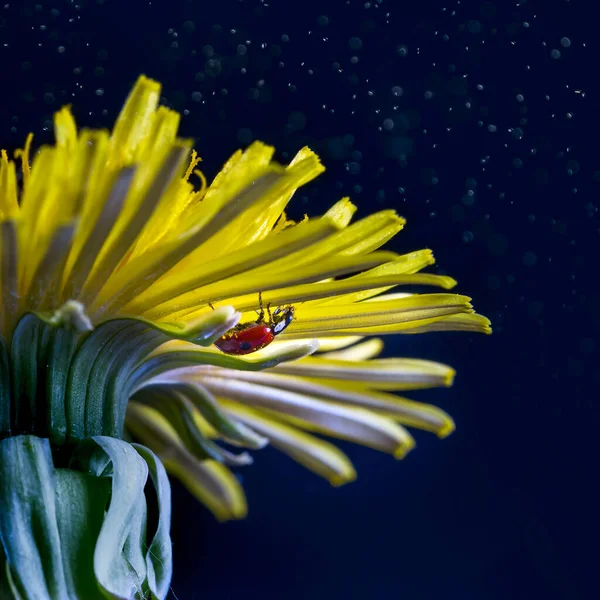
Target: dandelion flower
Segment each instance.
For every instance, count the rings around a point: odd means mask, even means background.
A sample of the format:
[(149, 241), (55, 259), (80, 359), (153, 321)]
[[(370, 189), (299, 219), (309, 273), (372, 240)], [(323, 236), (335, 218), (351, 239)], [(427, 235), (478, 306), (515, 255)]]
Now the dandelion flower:
[[(324, 170), (315, 154), (304, 147), (286, 167), (273, 160), (274, 149), (258, 142), (233, 155), (209, 185), (189, 141), (178, 137), (179, 114), (159, 105), (160, 84), (141, 76), (133, 88), (112, 131), (78, 130), (68, 107), (54, 117), (55, 144), (32, 152), (32, 135), (11, 160), (5, 150), (0, 156), (0, 436), (0, 537), (2, 541), (0, 589), (13, 598), (165, 598), (171, 577), (170, 494), (167, 472), (176, 477), (221, 520), (245, 516), (246, 498), (231, 469), (251, 464), (255, 451), (269, 443), (337, 486), (356, 478), (350, 459), (321, 435), (353, 441), (402, 458), (415, 446), (407, 427), (418, 427), (444, 437), (454, 429), (451, 418), (440, 410), (393, 393), (452, 384), (454, 374), (450, 366), (409, 358), (377, 358), (383, 346), (379, 336), (448, 330), (489, 332), (489, 322), (472, 310), (469, 298), (450, 292), (456, 282), (448, 277), (421, 272), (434, 261), (428, 249), (401, 255), (379, 249), (404, 226), (404, 219), (388, 209), (352, 223), (355, 206), (344, 198), (322, 216), (292, 223), (284, 212), (295, 191)], [(253, 326), (269, 335), (244, 355), (221, 351), (227, 338), (234, 347)], [(153, 494), (160, 512), (150, 531), (146, 519), (146, 496)], [(424, 287), (442, 291), (414, 293)], [(265, 310), (274, 321), (265, 325)]]

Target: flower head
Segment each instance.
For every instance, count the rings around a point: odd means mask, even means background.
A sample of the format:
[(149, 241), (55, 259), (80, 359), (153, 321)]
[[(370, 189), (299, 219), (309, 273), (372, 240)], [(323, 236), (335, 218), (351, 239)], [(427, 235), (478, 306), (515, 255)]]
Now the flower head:
[[(16, 165), (3, 150), (0, 159), (0, 335), (0, 434), (0, 469), (16, 456), (38, 467), (35, 476), (48, 494), (67, 486), (83, 512), (98, 520), (80, 573), (91, 572), (92, 588), (120, 597), (164, 597), (170, 576), (168, 489), (162, 463), (221, 519), (245, 516), (245, 496), (231, 470), (252, 463), (251, 451), (270, 443), (336, 486), (356, 478), (350, 459), (320, 434), (350, 440), (403, 458), (415, 444), (405, 425), (432, 431), (442, 437), (454, 430), (451, 418), (442, 411), (392, 393), (452, 384), (452, 368), (420, 359), (376, 359), (382, 347), (380, 335), (450, 330), (490, 332), (488, 320), (473, 312), (469, 298), (449, 292), (457, 283), (449, 277), (420, 272), (435, 261), (429, 249), (400, 254), (379, 249), (404, 227), (404, 219), (387, 209), (352, 223), (355, 206), (345, 198), (320, 217), (295, 223), (287, 219), (285, 209), (295, 191), (324, 170), (315, 154), (304, 147), (286, 167), (273, 160), (274, 149), (258, 142), (232, 156), (209, 185), (189, 141), (178, 137), (179, 114), (159, 105), (160, 86), (140, 76), (112, 131), (78, 130), (68, 107), (56, 113), (54, 124), (56, 143), (32, 153), (32, 136), (14, 156), (20, 161), (21, 187)], [(263, 315), (276, 311), (267, 341), (245, 356), (225, 354), (214, 345), (255, 323), (267, 328)], [(145, 503), (133, 506), (150, 476), (163, 510), (153, 541), (144, 540)], [(28, 539), (11, 536), (9, 525), (0, 523), (1, 540), (13, 539), (6, 552), (15, 591), (24, 592), (28, 575), (18, 560)], [(66, 515), (43, 512), (49, 532), (69, 525)], [(51, 582), (56, 591), (79, 585), (70, 570)], [(95, 487), (103, 489), (99, 506), (87, 502)], [(130, 446), (122, 439), (130, 434), (145, 444)], [(57, 460), (69, 466), (68, 477), (54, 467)], [(49, 583), (42, 567), (36, 591)], [(137, 473), (134, 492), (128, 486), (127, 473)], [(443, 290), (430, 293), (414, 293), (422, 287)], [(70, 557), (55, 535), (58, 552)]]

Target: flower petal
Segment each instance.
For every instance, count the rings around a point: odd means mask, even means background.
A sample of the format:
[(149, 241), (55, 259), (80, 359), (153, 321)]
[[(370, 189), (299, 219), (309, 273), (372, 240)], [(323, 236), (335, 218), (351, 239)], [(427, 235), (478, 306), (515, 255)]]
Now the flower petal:
[(251, 406), (274, 411), (285, 419), (292, 417), (292, 422), (300, 424), (301, 427), (323, 432), (330, 435), (347, 439), (391, 454), (401, 459), (414, 445), (413, 439), (405, 430), (389, 419), (381, 417), (363, 409), (346, 407), (339, 404), (321, 402), (309, 396), (277, 389), (273, 389), (252, 383), (239, 381), (231, 378), (203, 374), (198, 376), (201, 384), (217, 396), (232, 399)]
[[(334, 227), (329, 221), (321, 220), (303, 223), (286, 230), (275, 236), (269, 236), (263, 240), (234, 252), (220, 256), (210, 261), (204, 261), (202, 270), (185, 270), (175, 273), (156, 283), (144, 293), (131, 299), (123, 311), (141, 314), (173, 298), (218, 281), (232, 277), (296, 251), (301, 250), (333, 233)], [(166, 313), (179, 309), (177, 306), (165, 308)]]
[(18, 281), (19, 259), (17, 229), (14, 220), (3, 221), (0, 225), (0, 274), (2, 311), (0, 315), (3, 335), (7, 335), (14, 324), (16, 320), (16, 311), (18, 303)]
[(300, 342), (275, 342), (263, 349), (243, 358), (225, 354), (213, 348), (200, 348), (187, 342), (181, 342), (176, 340), (163, 344), (153, 352), (149, 354), (148, 358), (132, 375), (127, 384), (131, 386), (132, 394), (157, 377), (171, 371), (185, 367), (203, 365), (216, 365), (239, 370), (248, 370), (255, 371), (274, 366), (283, 361), (293, 361), (313, 353), (318, 349), (318, 342), (314, 340), (304, 340)]
[[(326, 353), (320, 353), (319, 356), (329, 359), (356, 361), (364, 361), (374, 358), (380, 354), (384, 346), (383, 341), (379, 338), (372, 338), (352, 346), (330, 351)], [(319, 342), (323, 348), (321, 337), (319, 338)]]
[(149, 382), (134, 398), (137, 401), (145, 402), (148, 390), (153, 393), (157, 390), (165, 395), (169, 395), (171, 390), (184, 397), (187, 402), (183, 403), (177, 398), (180, 408), (184, 409), (196, 421), (194, 413), (198, 411), (202, 417), (224, 440), (233, 445), (256, 449), (261, 449), (268, 443), (267, 439), (234, 420), (227, 417), (214, 397), (196, 381), (189, 377), (189, 373), (194, 371), (193, 367), (170, 372)]
[(451, 367), (435, 362), (424, 360), (402, 358), (382, 359), (363, 361), (327, 360), (327, 358), (307, 357), (289, 364), (281, 364), (274, 368), (277, 373), (317, 379), (352, 382), (359, 386), (368, 386), (376, 389), (395, 390), (418, 389), (452, 385), (455, 372)]
[[(185, 393), (185, 388), (181, 391), (174, 386), (163, 386), (155, 384), (144, 388), (143, 392), (138, 393), (132, 401), (150, 406), (159, 412), (171, 425), (186, 448), (199, 460), (212, 459), (224, 464), (235, 466), (243, 466), (252, 464), (252, 457), (246, 452), (235, 454), (221, 447), (211, 440), (204, 437), (201, 431), (196, 425), (195, 415), (196, 409)], [(263, 438), (265, 445), (268, 441)]]
[(90, 274), (85, 283), (79, 299), (86, 305), (92, 305), (103, 286), (135, 241), (161, 200), (166, 201), (163, 197), (184, 169), (184, 160), (190, 148), (182, 143), (173, 146), (138, 168), (124, 206), (106, 240)]
[[(168, 304), (156, 307), (149, 311), (148, 316), (155, 319), (165, 317), (178, 319), (187, 318), (196, 314), (198, 307), (204, 307), (210, 302), (215, 304), (226, 299), (228, 304), (233, 304), (238, 308), (256, 308), (258, 292), (263, 293), (264, 301), (278, 305), (286, 303), (279, 300), (277, 292), (265, 292), (278, 288), (284, 288), (283, 293), (292, 303), (303, 299), (294, 297), (294, 291), (299, 288), (317, 289), (321, 284), (311, 283), (335, 276), (344, 275), (386, 262), (396, 255), (388, 252), (374, 252), (370, 254), (345, 257), (333, 256), (304, 266), (300, 265), (282, 272), (272, 271), (266, 273), (263, 266), (197, 289), (178, 297)], [(426, 280), (434, 282), (435, 275), (429, 275)], [(436, 279), (434, 285), (440, 285)], [(239, 297), (243, 295), (249, 295), (244, 298)]]
[(278, 421), (236, 402), (223, 400), (223, 405), (228, 413), (246, 424), (269, 439), (272, 445), (315, 473), (325, 478), (335, 487), (356, 480), (356, 473), (352, 464), (345, 454), (335, 446), (318, 438)]
[(220, 521), (243, 518), (247, 512), (245, 497), (240, 484), (227, 468), (213, 461), (199, 461), (187, 450), (170, 425), (159, 413), (151, 408), (133, 402), (128, 405), (127, 418), (127, 427), (140, 439), (160, 458), (168, 472), (178, 478), (198, 500), (204, 504)]
[[(316, 398), (368, 409), (392, 419), (403, 425), (410, 426), (436, 433), (441, 438), (448, 436), (454, 429), (454, 423), (449, 415), (437, 407), (427, 404), (417, 402), (391, 394), (375, 391), (367, 388), (369, 381), (364, 381), (362, 388), (357, 388), (352, 382), (336, 381), (334, 385), (325, 385), (309, 379), (276, 374), (272, 372), (237, 372), (226, 374), (236, 380), (254, 383), (270, 388), (280, 389), (306, 395), (312, 398)], [(215, 373), (223, 375), (222, 370), (215, 369)]]
[(2, 150), (0, 153), (0, 220), (10, 219), (18, 217), (19, 211), (17, 188), (18, 190), (15, 163), (9, 160), (6, 151)]

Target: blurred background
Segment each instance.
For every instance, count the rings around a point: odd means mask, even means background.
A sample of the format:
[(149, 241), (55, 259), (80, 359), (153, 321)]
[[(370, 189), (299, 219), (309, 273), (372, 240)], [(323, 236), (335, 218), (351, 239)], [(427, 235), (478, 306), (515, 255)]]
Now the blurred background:
[(163, 82), (163, 102), (183, 113), (182, 134), (194, 138), (209, 180), (233, 151), (257, 139), (276, 146), (280, 161), (287, 161), (305, 144), (319, 153), (328, 171), (296, 195), (290, 208), (291, 217), (320, 214), (342, 196), (350, 195), (362, 214), (394, 207), (409, 223), (388, 247), (399, 252), (431, 247), (439, 261), (433, 271), (451, 275), (459, 281), (458, 291), (471, 296), (478, 311), (493, 320), (493, 337), (452, 333), (388, 338), (385, 354), (433, 359), (451, 364), (459, 372), (454, 387), (411, 396), (441, 406), (454, 417), (458, 430), (445, 441), (417, 432), (417, 449), (401, 462), (368, 450), (342, 444), (358, 468), (358, 481), (336, 490), (269, 448), (255, 456), (255, 466), (240, 472), (251, 509), (246, 521), (220, 525), (179, 486), (174, 484), (175, 598), (361, 600), (395, 597), (409, 599), (597, 599), (598, 471), (599, 303), (598, 266), (600, 165), (598, 143), (600, 129), (598, 67), (600, 52), (593, 6), (585, 0), (526, 1), (420, 0), (330, 0), (294, 2), (287, 0), (132, 0), (6, 1), (0, 5), (0, 146), (13, 151), (33, 130), (36, 145), (52, 140), (51, 113), (70, 103), (80, 125), (110, 127), (135, 77), (142, 72)]

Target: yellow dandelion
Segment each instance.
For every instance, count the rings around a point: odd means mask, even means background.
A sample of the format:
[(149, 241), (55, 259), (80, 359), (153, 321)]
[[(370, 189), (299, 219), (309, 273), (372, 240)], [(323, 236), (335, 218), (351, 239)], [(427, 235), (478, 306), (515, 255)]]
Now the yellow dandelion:
[[(451, 418), (441, 410), (394, 393), (450, 385), (455, 373), (446, 365), (410, 358), (377, 358), (383, 346), (379, 336), (449, 330), (490, 332), (488, 320), (474, 313), (468, 297), (449, 292), (457, 283), (449, 277), (421, 272), (435, 261), (429, 249), (400, 254), (379, 249), (406, 224), (394, 211), (384, 210), (352, 223), (355, 205), (343, 198), (321, 217), (290, 222), (284, 212), (295, 191), (324, 171), (315, 153), (303, 147), (287, 167), (273, 161), (274, 149), (258, 142), (233, 155), (210, 184), (197, 168), (200, 160), (189, 141), (178, 137), (179, 114), (159, 105), (160, 84), (141, 76), (133, 88), (112, 131), (78, 130), (68, 107), (54, 116), (56, 143), (34, 151), (31, 135), (12, 161), (4, 150), (0, 157), (0, 432), (0, 536), (4, 548), (1, 586), (15, 597), (165, 598), (171, 575), (169, 473), (176, 477), (220, 519), (244, 517), (247, 499), (231, 470), (252, 463), (252, 452), (269, 443), (337, 486), (357, 477), (349, 458), (321, 435), (354, 441), (402, 459), (415, 445), (406, 427), (420, 428), (444, 437), (454, 429)], [(159, 522), (147, 533), (145, 495), (153, 488), (159, 502)], [(420, 287), (443, 291), (414, 293)]]

